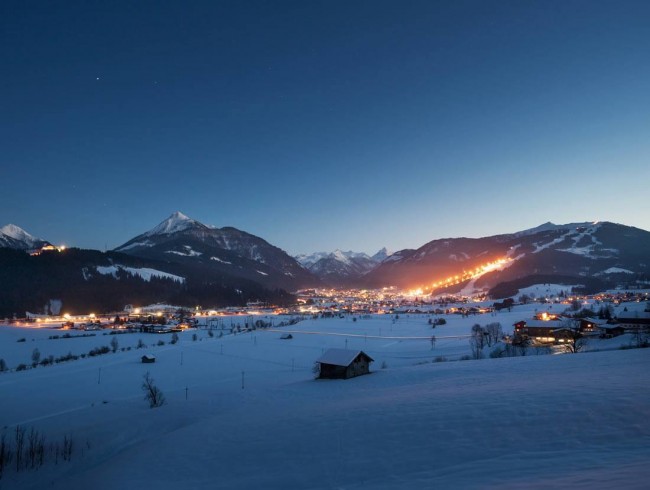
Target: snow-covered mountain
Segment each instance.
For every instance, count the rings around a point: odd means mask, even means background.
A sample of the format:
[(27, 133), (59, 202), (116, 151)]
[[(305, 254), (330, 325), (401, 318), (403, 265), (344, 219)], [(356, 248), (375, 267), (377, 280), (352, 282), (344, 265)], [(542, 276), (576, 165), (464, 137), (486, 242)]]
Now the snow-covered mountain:
[(363, 286), (376, 287), (391, 285), (405, 287), (440, 287), (441, 283), (449, 290), (467, 287), (490, 289), (498, 284), (515, 281), (519, 284), (528, 277), (544, 277), (543, 282), (549, 282), (552, 277), (572, 279), (577, 284), (593, 278), (606, 279), (620, 269), (633, 272), (625, 275), (647, 277), (650, 272), (650, 232), (636, 228), (608, 222), (587, 222), (562, 225), (547, 223), (535, 228), (515, 233), (474, 239), (466, 238), (449, 238), (432, 241), (415, 250), (406, 250), (395, 253), (363, 277)]
[(378, 263), (382, 262), (387, 258), (392, 255), (392, 252), (388, 251), (389, 250), (385, 247), (381, 249), (371, 257), (372, 260)]
[(0, 247), (24, 250), (36, 249), (49, 244), (49, 242), (33, 236), (21, 228), (13, 224), (8, 224), (0, 228)]
[(386, 248), (383, 248), (372, 256), (362, 252), (342, 251), (338, 249), (333, 252), (318, 252), (308, 255), (302, 255), (296, 256), (296, 259), (327, 284), (334, 286), (346, 286), (351, 285), (358, 281), (362, 276), (376, 267), (380, 262), (386, 258), (389, 254)]
[(206, 272), (221, 273), (254, 281), (269, 287), (279, 287), (289, 290), (294, 290), (304, 286), (312, 286), (318, 283), (317, 278), (281, 249), (270, 244), (261, 238), (232, 227), (219, 228), (208, 226), (179, 212), (175, 212), (168, 218), (156, 226), (116, 248), (115, 251), (141, 257), (183, 264), (189, 267), (200, 267)]
[(572, 223), (560, 225), (555, 224), (550, 221), (536, 227), (514, 233), (512, 233), (516, 236), (523, 236), (535, 234), (541, 232), (548, 231), (552, 231), (564, 229), (575, 229), (583, 227), (588, 227), (597, 223), (592, 222), (588, 222)]

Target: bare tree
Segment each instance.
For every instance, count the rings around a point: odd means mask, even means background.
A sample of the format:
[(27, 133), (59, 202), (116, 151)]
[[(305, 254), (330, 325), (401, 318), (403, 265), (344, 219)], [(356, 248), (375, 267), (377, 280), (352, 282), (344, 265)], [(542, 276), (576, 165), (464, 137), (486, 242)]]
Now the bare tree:
[(567, 352), (573, 353), (577, 353), (585, 349), (589, 339), (581, 332), (579, 319), (571, 318), (564, 321), (558, 337), (562, 342)]
[(485, 335), (488, 348), (495, 344), (500, 340), (503, 335), (502, 327), (499, 322), (493, 322), (486, 325), (484, 330), (486, 335)]
[(483, 350), (485, 343), (485, 332), (479, 324), (475, 324), (472, 328), (470, 337), (469, 341), (472, 357), (474, 359), (481, 359), (483, 356)]
[(518, 353), (522, 356), (526, 356), (527, 352), (531, 345), (531, 339), (526, 335), (516, 335), (511, 344), (517, 349)]
[(118, 349), (119, 345), (117, 338), (113, 337), (113, 338), (110, 343), (113, 354), (114, 352), (115, 354)]
[(39, 348), (35, 348), (32, 353), (31, 360), (32, 358), (33, 366), (34, 366), (38, 364), (40, 360), (41, 355), (39, 350), (37, 349)]
[(650, 343), (650, 330), (647, 328), (642, 328), (641, 326), (637, 326), (633, 333), (632, 341), (632, 345), (638, 348), (643, 348), (647, 347)]
[(6, 435), (4, 431), (0, 437), (0, 477), (1, 479), (5, 468), (9, 466), (12, 457), (12, 453), (9, 441), (7, 441)]
[(21, 470), (22, 464), (22, 460), (23, 450), (25, 439), (25, 428), (16, 425), (15, 436), (15, 450), (16, 470), (17, 472)]
[(142, 389), (145, 393), (144, 399), (149, 402), (150, 408), (161, 407), (165, 402), (165, 398), (163, 394), (159, 389), (154, 383), (154, 381), (149, 372), (144, 375), (144, 379), (142, 385)]

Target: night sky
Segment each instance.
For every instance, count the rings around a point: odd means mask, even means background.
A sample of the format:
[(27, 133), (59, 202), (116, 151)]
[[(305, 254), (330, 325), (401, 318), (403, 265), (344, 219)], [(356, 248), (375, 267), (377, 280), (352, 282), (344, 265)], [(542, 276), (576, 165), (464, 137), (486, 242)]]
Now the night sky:
[(206, 224), (237, 227), (261, 237), (293, 254), (340, 248), (373, 253), (381, 247), (414, 249), (435, 238), (462, 236), (476, 237), (520, 230), (547, 222), (610, 220), (650, 230), (650, 1), (320, 1), (39, 2), (6, 0), (0, 3), (0, 225), (15, 223), (35, 235), (59, 244), (101, 249), (116, 247), (178, 210)]

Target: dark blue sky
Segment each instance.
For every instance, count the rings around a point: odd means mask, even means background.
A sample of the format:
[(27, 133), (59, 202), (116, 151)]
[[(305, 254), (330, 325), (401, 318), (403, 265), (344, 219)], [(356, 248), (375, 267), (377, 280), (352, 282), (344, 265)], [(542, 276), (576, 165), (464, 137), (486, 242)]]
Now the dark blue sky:
[(0, 225), (10, 222), (53, 242), (92, 248), (116, 247), (178, 210), (207, 224), (236, 227), (258, 235), (292, 253), (340, 248), (372, 252), (385, 245), (392, 249), (415, 248), (432, 239), (449, 236), (480, 236), (532, 227), (549, 220), (556, 222), (608, 220), (650, 229), (650, 1), (367, 1), (279, 2), (88, 2), (1, 2), (0, 7), (0, 150), (1, 166)]

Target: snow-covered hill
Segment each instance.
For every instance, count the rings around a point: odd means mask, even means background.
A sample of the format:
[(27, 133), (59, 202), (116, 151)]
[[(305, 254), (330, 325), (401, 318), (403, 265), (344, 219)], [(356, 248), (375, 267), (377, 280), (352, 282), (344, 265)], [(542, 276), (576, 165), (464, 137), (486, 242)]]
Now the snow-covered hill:
[[(430, 342), (431, 328), (422, 316), (380, 315), (365, 319), (311, 319), (291, 326), (293, 340), (280, 340), (286, 329), (257, 331), (244, 335), (209, 336), (206, 330), (182, 332), (178, 344), (170, 344), (168, 335), (142, 334), (49, 339), (53, 331), (0, 326), (0, 345), (21, 351), (21, 356), (5, 356), (10, 367), (29, 361), (36, 347), (43, 357), (82, 353), (117, 339), (118, 352), (17, 372), (0, 373), (0, 411), (5, 432), (11, 441), (17, 425), (38, 430), (51, 444), (71, 436), (74, 444), (71, 462), (49, 459), (41, 469), (18, 472), (8, 467), (0, 481), (4, 488), (70, 490), (154, 487), (161, 490), (194, 489), (307, 488), (316, 490), (338, 488), (396, 489), (413, 488), (564, 488), (581, 489), (644, 488), (650, 476), (650, 393), (644, 373), (648, 364), (648, 349), (619, 350), (623, 337), (599, 341), (607, 351), (451, 362), (470, 350), (466, 336), (475, 322), (498, 321), (505, 325), (534, 314), (534, 305), (526, 305), (490, 318), (447, 315), (448, 324), (434, 329), (438, 339), (433, 348)], [(313, 380), (312, 364), (326, 348), (346, 346), (365, 351), (374, 359), (370, 375), (347, 380)], [(151, 410), (143, 400), (142, 379), (147, 370), (167, 399), (165, 405)], [(147, 352), (156, 356), (155, 364), (141, 364), (140, 357)], [(236, 317), (220, 318), (221, 325), (245, 321)], [(136, 350), (139, 339), (149, 347)]]

